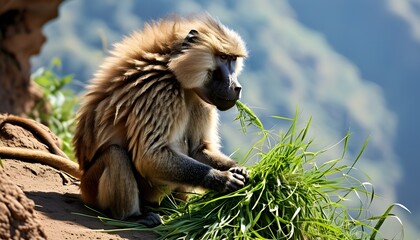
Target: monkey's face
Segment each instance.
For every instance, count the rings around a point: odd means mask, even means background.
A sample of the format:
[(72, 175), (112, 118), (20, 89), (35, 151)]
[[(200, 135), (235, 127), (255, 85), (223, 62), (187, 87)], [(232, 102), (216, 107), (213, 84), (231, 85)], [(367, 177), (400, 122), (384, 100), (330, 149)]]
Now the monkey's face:
[(241, 86), (238, 81), (237, 76), (241, 71), (243, 64), (243, 58), (246, 57), (246, 50), (242, 41), (238, 35), (232, 31), (218, 25), (215, 31), (210, 33), (203, 28), (202, 32), (192, 29), (183, 40), (182, 44), (179, 51), (173, 51), (176, 53), (169, 63), (168, 66), (174, 73), (184, 89), (191, 89), (204, 101), (215, 106), (220, 110), (227, 110), (234, 106), (236, 102), (240, 97), (241, 91)]
[(236, 69), (237, 65), (237, 57), (230, 55), (221, 54), (216, 56), (215, 57), (215, 70), (208, 70), (208, 80), (204, 82), (203, 86), (198, 88), (194, 88), (195, 92), (206, 102), (216, 106), (219, 110), (224, 111), (229, 109), (235, 105), (236, 101), (240, 98), (241, 92), (241, 86), (237, 79)]

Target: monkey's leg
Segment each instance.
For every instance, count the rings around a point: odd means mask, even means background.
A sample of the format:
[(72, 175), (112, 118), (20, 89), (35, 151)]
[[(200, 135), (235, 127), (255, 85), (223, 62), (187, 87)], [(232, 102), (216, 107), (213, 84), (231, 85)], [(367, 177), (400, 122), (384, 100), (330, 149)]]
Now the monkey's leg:
[(124, 219), (131, 216), (135, 217), (137, 221), (148, 226), (155, 226), (161, 223), (159, 215), (153, 213), (141, 214), (140, 207), (139, 191), (135, 177), (132, 171), (131, 160), (127, 152), (122, 148), (116, 145), (113, 145), (101, 153), (90, 168), (85, 171), (81, 180), (81, 185), (82, 199), (88, 204), (96, 206), (102, 210), (109, 210), (113, 218)]

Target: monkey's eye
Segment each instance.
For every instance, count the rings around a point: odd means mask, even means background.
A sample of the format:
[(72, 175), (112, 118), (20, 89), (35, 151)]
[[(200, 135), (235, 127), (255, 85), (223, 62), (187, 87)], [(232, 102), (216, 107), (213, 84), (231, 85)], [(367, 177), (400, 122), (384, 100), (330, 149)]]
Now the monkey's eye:
[(219, 54), (220, 59), (224, 61), (226, 61), (227, 60), (229, 56), (225, 54), (221, 54), (220, 56)]
[(231, 60), (234, 61), (236, 61), (237, 60), (237, 56), (231, 56)]

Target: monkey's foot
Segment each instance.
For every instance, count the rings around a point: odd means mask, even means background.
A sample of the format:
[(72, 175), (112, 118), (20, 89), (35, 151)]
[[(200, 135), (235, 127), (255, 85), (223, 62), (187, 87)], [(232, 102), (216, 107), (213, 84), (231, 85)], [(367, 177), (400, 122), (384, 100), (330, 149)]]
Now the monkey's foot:
[(136, 217), (135, 218), (135, 222), (142, 224), (148, 227), (154, 227), (162, 224), (163, 223), (159, 214), (151, 212), (148, 212)]

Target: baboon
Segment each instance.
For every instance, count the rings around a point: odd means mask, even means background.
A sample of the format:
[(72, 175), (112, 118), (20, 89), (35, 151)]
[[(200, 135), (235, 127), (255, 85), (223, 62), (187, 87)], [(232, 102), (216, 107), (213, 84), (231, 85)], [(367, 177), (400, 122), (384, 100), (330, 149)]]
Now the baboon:
[(242, 69), (244, 59), (247, 55), (245, 44), (239, 35), (208, 15), (186, 17), (172, 17), (146, 24), (143, 30), (135, 32), (116, 44), (88, 86), (77, 115), (77, 125), (73, 142), (81, 174), (81, 198), (87, 204), (110, 212), (113, 217), (120, 219), (134, 216), (150, 227), (161, 223), (160, 217), (156, 214), (142, 212), (142, 204), (158, 203), (164, 195), (171, 192), (183, 193), (204, 189), (209, 189), (221, 192), (230, 192), (242, 188), (248, 180), (248, 174), (246, 170), (220, 151), (220, 142), (218, 132), (218, 110), (225, 111), (234, 106), (241, 93), (241, 86), (236, 78)]

